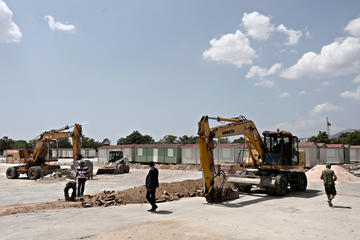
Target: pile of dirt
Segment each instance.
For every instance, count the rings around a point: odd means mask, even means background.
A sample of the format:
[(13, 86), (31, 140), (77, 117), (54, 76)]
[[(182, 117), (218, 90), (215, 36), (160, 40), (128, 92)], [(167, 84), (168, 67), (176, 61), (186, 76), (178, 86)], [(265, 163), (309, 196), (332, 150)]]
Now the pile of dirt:
[[(106, 190), (95, 195), (86, 195), (81, 199), (83, 207), (110, 206), (126, 204), (137, 203), (146, 203), (147, 201), (145, 197), (146, 193), (146, 189), (145, 186), (136, 187), (122, 191), (117, 192), (113, 191), (106, 191)], [(203, 196), (202, 189), (202, 179), (196, 180), (187, 180), (179, 182), (167, 183), (161, 183), (157, 190), (156, 194), (157, 198), (157, 202), (173, 201), (178, 200), (185, 197), (190, 197)]]
[(45, 176), (44, 176), (39, 180), (56, 180), (60, 181), (71, 180), (75, 179), (76, 172), (74, 170), (70, 169), (57, 169), (55, 170), (49, 174)]
[[(330, 169), (334, 170), (337, 177), (337, 182), (360, 182), (360, 178), (355, 176), (346, 170), (343, 166), (339, 165), (333, 165)], [(322, 171), (326, 168), (325, 165), (316, 165), (308, 171), (306, 173), (307, 178), (308, 182), (319, 182), (323, 181), (320, 178)]]

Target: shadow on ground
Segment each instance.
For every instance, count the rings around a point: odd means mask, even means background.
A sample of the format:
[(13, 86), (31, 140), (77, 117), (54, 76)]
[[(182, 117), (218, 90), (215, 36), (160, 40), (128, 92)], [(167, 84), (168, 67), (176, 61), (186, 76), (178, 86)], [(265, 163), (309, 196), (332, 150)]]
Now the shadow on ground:
[(245, 201), (236, 202), (236, 203), (232, 202), (232, 200), (228, 201), (225, 201), (221, 203), (217, 203), (216, 205), (232, 208), (244, 207), (248, 205), (255, 204), (266, 201), (283, 198), (289, 198), (293, 197), (298, 198), (312, 198), (318, 196), (322, 194), (322, 191), (318, 190), (309, 189), (304, 192), (289, 192), (284, 196), (272, 196), (267, 194), (266, 190), (260, 189), (256, 189), (247, 194), (248, 193), (241, 193), (238, 199), (237, 200), (241, 198), (245, 195), (249, 195), (258, 197), (258, 198)]

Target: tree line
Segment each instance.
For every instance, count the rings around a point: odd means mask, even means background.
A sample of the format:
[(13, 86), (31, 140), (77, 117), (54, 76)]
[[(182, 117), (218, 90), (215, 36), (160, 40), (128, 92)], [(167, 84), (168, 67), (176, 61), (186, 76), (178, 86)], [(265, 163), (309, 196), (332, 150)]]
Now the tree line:
[[(167, 135), (156, 142), (153, 137), (149, 135), (143, 135), (138, 131), (134, 131), (127, 136), (118, 139), (116, 145), (137, 144), (198, 144), (198, 137), (185, 135), (179, 137), (172, 135)], [(9, 149), (33, 149), (37, 140), (33, 139), (28, 141), (24, 140), (14, 140), (5, 136), (0, 139), (0, 154), (2, 154), (4, 150)], [(103, 139), (102, 141), (98, 141), (92, 138), (84, 136), (81, 139), (81, 148), (98, 148), (102, 146), (106, 146), (111, 145), (111, 141), (107, 138)], [(72, 144), (70, 138), (65, 138), (61, 139), (57, 139), (57, 145), (54, 141), (50, 143), (50, 147), (55, 148), (72, 148)], [(245, 139), (241, 137), (232, 141), (234, 143), (244, 143)], [(231, 141), (227, 138), (221, 138), (218, 143), (230, 143)]]
[(341, 133), (339, 137), (337, 138), (332, 138), (330, 139), (328, 135), (325, 131), (319, 131), (319, 133), (315, 136), (310, 137), (307, 141), (310, 142), (320, 143), (333, 144), (345, 144), (356, 145), (360, 145), (360, 131), (349, 132)]

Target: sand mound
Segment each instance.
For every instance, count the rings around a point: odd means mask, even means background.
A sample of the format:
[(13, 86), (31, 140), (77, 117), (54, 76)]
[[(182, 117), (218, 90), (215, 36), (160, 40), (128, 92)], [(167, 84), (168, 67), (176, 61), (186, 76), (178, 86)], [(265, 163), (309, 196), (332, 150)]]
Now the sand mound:
[[(349, 172), (343, 167), (338, 165), (334, 165), (330, 168), (335, 171), (335, 173), (337, 176), (337, 182), (360, 182), (360, 178), (353, 175)], [(306, 173), (306, 177), (307, 175), (308, 182), (322, 182), (322, 180), (320, 178), (322, 172), (325, 168), (325, 165), (316, 165), (308, 171)]]

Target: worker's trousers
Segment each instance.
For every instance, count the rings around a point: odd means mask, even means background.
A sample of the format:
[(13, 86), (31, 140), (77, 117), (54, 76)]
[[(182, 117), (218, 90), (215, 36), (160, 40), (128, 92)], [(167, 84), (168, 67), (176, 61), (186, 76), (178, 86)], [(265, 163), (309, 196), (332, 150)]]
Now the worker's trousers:
[(156, 201), (155, 196), (156, 190), (155, 188), (153, 189), (148, 190), (147, 189), (146, 198), (151, 205), (152, 207), (152, 209), (156, 209), (157, 207), (156, 203), (155, 205), (155, 199)]
[(85, 188), (85, 186), (86, 178), (78, 178), (78, 197), (79, 197), (83, 196)]

